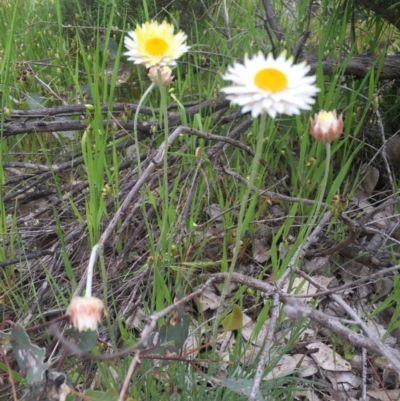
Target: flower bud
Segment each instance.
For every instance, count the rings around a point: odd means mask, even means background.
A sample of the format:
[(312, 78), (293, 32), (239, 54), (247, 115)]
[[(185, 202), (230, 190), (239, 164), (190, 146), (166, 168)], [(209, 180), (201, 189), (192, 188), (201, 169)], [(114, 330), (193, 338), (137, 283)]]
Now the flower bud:
[(311, 125), (310, 130), (311, 135), (319, 142), (326, 143), (330, 143), (339, 138), (343, 131), (343, 115), (341, 114), (338, 119), (337, 115), (336, 110), (328, 112), (321, 111), (312, 118), (310, 120)]
[(125, 103), (124, 106), (124, 111), (128, 117), (131, 117), (132, 115), (132, 108), (130, 104)]
[(11, 116), (11, 110), (10, 108), (5, 106), (4, 108), (3, 106), (2, 113), (5, 118), (10, 118)]
[(159, 86), (167, 86), (172, 82), (174, 77), (170, 75), (172, 74), (172, 72), (171, 68), (167, 66), (160, 67), (158, 66), (154, 66), (150, 68), (148, 76), (153, 83)]

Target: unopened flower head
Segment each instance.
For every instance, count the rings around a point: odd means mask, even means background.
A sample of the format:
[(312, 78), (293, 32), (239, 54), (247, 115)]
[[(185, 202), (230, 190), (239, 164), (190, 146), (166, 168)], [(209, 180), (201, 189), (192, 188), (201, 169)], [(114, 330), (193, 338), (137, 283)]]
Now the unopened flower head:
[(107, 315), (103, 302), (98, 298), (89, 296), (83, 297), (75, 296), (77, 297), (73, 297), (69, 306), (66, 313), (70, 316), (73, 326), (79, 331), (83, 331), (90, 330), (95, 331), (101, 322), (103, 317)]
[(275, 60), (271, 53), (266, 57), (260, 52), (251, 58), (245, 57), (243, 64), (237, 63), (229, 67), (227, 72), (223, 75), (223, 79), (232, 81), (234, 85), (223, 88), (221, 91), (227, 94), (227, 99), (242, 107), (242, 113), (251, 112), (252, 117), (256, 117), (261, 114), (267, 113), (274, 119), (278, 113), (290, 115), (299, 114), (301, 110), (310, 110), (315, 101), (314, 97), (319, 90), (315, 85), (316, 76), (306, 76), (310, 68), (303, 63), (293, 65), (293, 58), (286, 58), (286, 52), (282, 52)]
[(337, 116), (336, 110), (332, 111), (321, 111), (312, 118), (310, 120), (310, 132), (313, 137), (318, 141), (324, 143), (330, 143), (339, 138), (343, 131), (343, 115)]
[(148, 76), (153, 83), (159, 86), (166, 86), (170, 85), (173, 80), (172, 71), (170, 67), (168, 66), (158, 67), (160, 66), (154, 66), (150, 68)]
[(182, 30), (174, 35), (174, 26), (164, 21), (160, 24), (156, 21), (143, 23), (142, 26), (137, 25), (135, 30), (128, 33), (124, 40), (125, 46), (128, 50), (125, 55), (136, 64), (145, 64), (146, 68), (158, 65), (161, 66), (172, 66), (176, 65), (176, 60), (190, 49), (186, 44), (187, 35)]

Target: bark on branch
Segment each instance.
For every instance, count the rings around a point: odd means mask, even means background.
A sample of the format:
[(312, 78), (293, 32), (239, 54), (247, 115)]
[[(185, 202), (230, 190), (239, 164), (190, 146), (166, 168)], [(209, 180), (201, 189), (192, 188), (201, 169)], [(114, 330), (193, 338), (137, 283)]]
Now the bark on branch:
[(377, 16), (381, 16), (388, 22), (393, 25), (400, 30), (400, 4), (398, 0), (358, 0), (360, 4), (361, 4), (366, 8), (374, 12)]
[[(325, 75), (330, 75), (337, 72), (340, 72), (342, 67), (346, 65), (344, 73), (346, 75), (352, 75), (359, 78), (364, 78), (371, 68), (377, 68), (380, 62), (380, 58), (375, 56), (354, 56), (349, 59), (342, 56), (339, 61), (333, 58), (327, 58), (322, 61), (322, 67)], [(400, 71), (399, 67), (400, 63), (400, 56), (394, 55), (396, 56), (386, 56), (383, 62), (383, 66), (378, 80), (384, 80), (400, 78)], [(311, 74), (316, 72), (318, 64), (318, 57), (310, 54), (303, 54), (299, 59), (306, 62), (311, 68)]]
[[(56, 117), (75, 116), (82, 116), (88, 113), (84, 105), (72, 105), (24, 111), (14, 109), (11, 114), (11, 121), (7, 118), (3, 128), (3, 137), (27, 133), (43, 132), (82, 131), (88, 126), (83, 119), (69, 120), (63, 119), (55, 120)], [(364, 78), (371, 68), (377, 68), (380, 62), (379, 57), (365, 56), (353, 56), (349, 60), (343, 57), (339, 61), (333, 58), (327, 58), (322, 61), (323, 74), (328, 75), (341, 72), (341, 68), (346, 65), (344, 74), (360, 78)], [(229, 102), (222, 94), (218, 99), (203, 101), (185, 109), (189, 118), (201, 111), (214, 113), (229, 106)], [(383, 80), (400, 78), (400, 55), (398, 56), (386, 56), (383, 62), (383, 66), (378, 79)], [(101, 106), (105, 118), (103, 123), (105, 128), (113, 118), (120, 128), (130, 131), (134, 128), (132, 120), (125, 123), (113, 117), (112, 113), (124, 112), (125, 103), (115, 103), (111, 111), (107, 103)], [(303, 54), (300, 60), (306, 61), (310, 68), (310, 74), (315, 74), (319, 64), (318, 57), (310, 54)], [(138, 132), (145, 136), (150, 134), (153, 124), (148, 122), (138, 122)], [(172, 111), (169, 115), (169, 126), (177, 126), (181, 124), (180, 113)], [(142, 107), (140, 113), (146, 115), (158, 114), (158, 110)], [(130, 109), (135, 112), (137, 104), (129, 104)]]
[[(69, 120), (56, 118), (67, 116), (77, 118), (84, 116), (88, 113), (84, 105), (72, 105), (68, 106), (63, 106), (30, 110), (26, 112), (19, 110), (12, 110), (10, 119), (7, 119), (3, 127), (3, 137), (11, 136), (21, 134), (39, 132), (83, 131), (88, 128), (88, 123), (81, 119)], [(108, 104), (101, 105), (101, 111), (105, 118), (102, 125), (106, 127), (115, 122), (119, 130), (133, 131), (133, 121), (123, 122), (114, 115), (124, 111), (124, 108), (128, 106), (134, 114), (136, 110), (137, 104), (131, 104), (115, 103), (110, 111)], [(210, 112), (214, 113), (222, 109), (229, 107), (229, 101), (222, 96), (216, 100), (207, 100), (186, 108), (186, 113), (188, 118), (200, 112), (206, 113)], [(144, 122), (138, 122), (138, 132), (145, 136), (151, 134), (153, 126), (158, 123)], [(181, 117), (179, 112), (169, 112), (168, 114), (170, 127), (181, 125)], [(152, 109), (144, 107), (140, 109), (140, 114), (151, 115), (158, 115), (158, 109)]]

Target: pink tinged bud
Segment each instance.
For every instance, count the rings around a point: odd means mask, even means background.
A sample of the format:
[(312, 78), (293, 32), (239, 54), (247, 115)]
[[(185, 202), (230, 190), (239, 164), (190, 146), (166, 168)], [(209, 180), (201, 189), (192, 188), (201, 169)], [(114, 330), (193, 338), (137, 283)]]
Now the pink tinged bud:
[(318, 141), (324, 143), (330, 143), (339, 138), (343, 131), (343, 115), (341, 114), (338, 119), (337, 115), (336, 110), (328, 112), (321, 111), (312, 118), (310, 120), (310, 132), (313, 137)]
[(84, 331), (89, 330), (96, 331), (98, 326), (102, 321), (103, 317), (107, 315), (103, 302), (99, 299), (94, 297), (81, 297), (77, 296), (72, 298), (71, 302), (66, 312), (66, 314), (70, 316), (72, 324), (78, 331)]
[(173, 80), (174, 76), (171, 76), (172, 72), (171, 68), (167, 66), (154, 66), (150, 68), (148, 76), (153, 83), (159, 86), (166, 86), (170, 85)]

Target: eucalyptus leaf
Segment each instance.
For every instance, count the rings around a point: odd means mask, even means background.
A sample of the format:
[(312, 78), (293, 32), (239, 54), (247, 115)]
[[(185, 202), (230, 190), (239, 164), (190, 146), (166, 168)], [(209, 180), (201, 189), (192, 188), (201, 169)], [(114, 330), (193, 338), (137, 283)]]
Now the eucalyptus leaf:
[(92, 390), (88, 390), (85, 394), (86, 398), (84, 399), (87, 401), (114, 401), (118, 400), (119, 394), (117, 390), (112, 388), (113, 389), (109, 389), (105, 392)]
[(83, 331), (78, 331), (77, 329), (73, 328), (64, 333), (69, 336), (70, 336), (70, 338), (74, 340), (75, 345), (78, 346), (81, 351), (86, 352), (90, 352), (96, 343), (97, 342), (98, 334), (96, 331), (89, 330)]
[[(253, 385), (254, 385), (253, 381), (241, 378), (234, 378), (226, 377), (228, 378), (218, 379), (213, 377), (207, 376), (208, 379), (212, 382), (219, 385), (229, 389), (238, 394), (245, 395), (249, 397), (252, 391)], [(265, 401), (260, 391), (258, 391), (257, 398), (258, 401)]]
[(221, 323), (223, 327), (225, 332), (237, 330), (243, 326), (243, 314), (242, 310), (239, 306), (235, 304), (233, 307), (232, 312), (225, 317), (222, 321)]
[(48, 364), (44, 362), (45, 350), (32, 344), (23, 327), (19, 325), (14, 325), (11, 330), (11, 340), (10, 342), (19, 367), (26, 375), (26, 380), (27, 384), (31, 385), (42, 381), (44, 372), (49, 368)]

